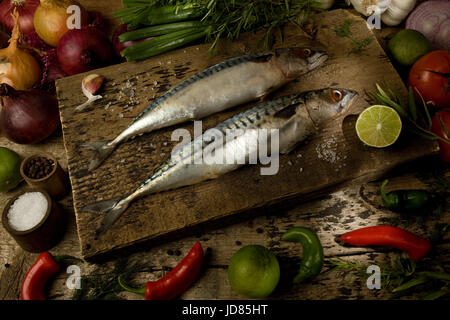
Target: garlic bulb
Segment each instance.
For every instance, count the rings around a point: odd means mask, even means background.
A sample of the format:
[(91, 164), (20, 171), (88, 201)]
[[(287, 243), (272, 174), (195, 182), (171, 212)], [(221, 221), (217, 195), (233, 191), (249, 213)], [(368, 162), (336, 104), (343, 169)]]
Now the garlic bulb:
[(400, 24), (407, 16), (412, 10), (416, 4), (416, 0), (346, 0), (347, 4), (352, 4), (355, 9), (362, 14), (366, 16), (370, 16), (374, 14), (381, 15), (381, 18), (384, 23), (389, 26), (395, 26)]
[(408, 15), (412, 11), (416, 4), (416, 0), (391, 0), (391, 4), (389, 6), (388, 10), (382, 14), (381, 18), (384, 23), (389, 26), (396, 26), (400, 24)]
[(347, 0), (347, 4), (351, 3), (355, 9), (356, 10), (360, 13), (366, 16), (370, 16), (374, 14), (381, 14), (385, 12), (388, 8), (391, 2), (391, 0)]

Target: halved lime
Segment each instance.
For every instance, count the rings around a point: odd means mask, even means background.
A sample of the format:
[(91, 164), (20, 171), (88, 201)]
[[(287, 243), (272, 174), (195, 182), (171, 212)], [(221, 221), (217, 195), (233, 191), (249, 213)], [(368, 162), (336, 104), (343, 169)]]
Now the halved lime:
[(401, 132), (402, 126), (402, 122), (400, 117), (394, 109), (383, 105), (374, 105), (364, 110), (359, 116), (356, 122), (356, 131), (360, 140), (368, 146), (380, 148), (386, 147), (392, 145), (398, 138)]

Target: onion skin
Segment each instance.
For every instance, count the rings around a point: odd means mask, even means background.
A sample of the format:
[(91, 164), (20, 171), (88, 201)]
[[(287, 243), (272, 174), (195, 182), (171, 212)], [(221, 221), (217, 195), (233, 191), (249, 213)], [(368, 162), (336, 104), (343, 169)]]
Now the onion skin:
[[(433, 49), (444, 49), (448, 51), (450, 50), (450, 2), (448, 1), (437, 0), (433, 1), (427, 1), (422, 3), (414, 9), (414, 11), (409, 15), (404, 28), (417, 30), (426, 36), (431, 43)], [(438, 20), (445, 17), (447, 18), (440, 21)], [(443, 31), (444, 27), (447, 32)]]
[(8, 47), (8, 45), (9, 35), (4, 32), (5, 31), (0, 30), (0, 49), (2, 49)]
[[(39, 6), (40, 2), (39, 0), (24, 0), (20, 1), (16, 0), (15, 1), (9, 0), (3, 0), (0, 4), (0, 23), (5, 27), (7, 31), (11, 32), (14, 27), (15, 23), (11, 16), (13, 12), (14, 8), (17, 8), (20, 18), (19, 19), (19, 23), (21, 30), (24, 34), (34, 31), (34, 21), (33, 17), (36, 9)], [(23, 5), (12, 5), (13, 1), (18, 3), (23, 2)]]
[(132, 46), (136, 44), (150, 39), (154, 37), (150, 37), (140, 40), (134, 41), (120, 42), (119, 37), (120, 35), (129, 31), (128, 27), (126, 24), (122, 24), (117, 27), (114, 32), (112, 37), (112, 41), (114, 48), (115, 52), (119, 58), (124, 59), (125, 58), (121, 55), (121, 51), (128, 47)]
[(19, 144), (32, 144), (41, 142), (48, 137), (60, 126), (59, 111), (58, 103), (56, 97), (43, 91), (37, 90), (19, 91), (6, 84), (0, 84), (0, 100), (2, 105), (2, 109), (0, 115), (0, 127), (3, 134), (10, 140)]
[(70, 16), (66, 11), (70, 5), (78, 5), (81, 10), (81, 26), (89, 25), (89, 14), (78, 2), (70, 0), (41, 0), (40, 6), (36, 9), (34, 17), (34, 26), (36, 31), (40, 38), (49, 45), (55, 47), (57, 46), (59, 41), (65, 33), (69, 31), (67, 27), (67, 21)]
[(67, 74), (72, 75), (85, 72), (112, 64), (114, 61), (114, 53), (112, 45), (106, 35), (101, 31), (94, 27), (89, 26), (68, 31), (61, 39), (58, 45), (57, 50), (58, 59), (62, 68)]
[[(8, 47), (0, 50), (0, 83), (6, 83), (18, 90), (24, 90), (30, 88), (41, 79), (41, 70), (38, 62), (30, 53), (18, 47), (22, 35), (20, 29), (19, 24), (16, 24), (12, 32), (10, 43)], [(14, 19), (17, 22), (19, 17), (15, 10)]]

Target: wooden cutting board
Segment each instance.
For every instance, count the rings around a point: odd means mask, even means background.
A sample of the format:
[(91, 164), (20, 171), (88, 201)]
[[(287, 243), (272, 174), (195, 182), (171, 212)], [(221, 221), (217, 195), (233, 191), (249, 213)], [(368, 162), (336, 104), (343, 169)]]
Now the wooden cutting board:
[[(99, 201), (124, 196), (139, 186), (170, 154), (172, 149), (178, 142), (171, 142), (172, 127), (148, 134), (121, 145), (100, 168), (91, 173), (86, 170), (93, 154), (81, 146), (86, 143), (111, 140), (127, 127), (142, 110), (174, 85), (214, 64), (232, 57), (261, 50), (258, 44), (263, 34), (245, 34), (236, 42), (222, 41), (213, 56), (208, 56), (208, 44), (191, 46), (138, 63), (125, 63), (94, 71), (107, 79), (101, 94), (105, 97), (82, 112), (76, 112), (74, 108), (85, 100), (80, 87), (83, 74), (59, 80), (57, 85), (64, 139), (73, 191), (75, 211), (82, 254), (85, 258), (92, 258), (139, 243), (146, 243), (150, 240), (167, 240), (213, 224), (220, 224), (273, 205), (289, 199), (305, 199), (312, 194), (324, 194), (329, 187), (357, 179), (369, 180), (403, 163), (435, 152), (438, 148), (434, 143), (417, 141), (417, 137), (405, 135), (394, 146), (380, 150), (363, 146), (354, 133), (354, 117), (336, 120), (290, 154), (280, 158), (280, 170), (276, 176), (260, 176), (260, 165), (247, 166), (214, 180), (149, 196), (135, 202), (106, 234), (95, 241), (94, 232), (102, 216), (94, 213), (80, 212), (81, 207)], [(326, 50), (330, 56), (326, 66), (278, 90), (273, 96), (332, 86), (357, 90), (361, 95), (353, 105), (351, 113), (356, 114), (367, 106), (365, 90), (373, 90), (376, 82), (388, 81), (404, 98), (407, 90), (389, 60), (362, 18), (341, 9), (315, 15), (305, 32), (295, 26), (286, 26), (283, 43), (277, 42), (274, 47), (286, 47), (310, 44)], [(338, 36), (335, 30), (343, 25), (352, 18), (350, 29), (354, 40), (372, 38), (370, 44), (357, 53), (351, 52), (354, 47), (351, 39)], [(203, 119), (203, 131), (236, 113), (249, 108), (247, 105)], [(179, 126), (193, 131), (192, 122)]]

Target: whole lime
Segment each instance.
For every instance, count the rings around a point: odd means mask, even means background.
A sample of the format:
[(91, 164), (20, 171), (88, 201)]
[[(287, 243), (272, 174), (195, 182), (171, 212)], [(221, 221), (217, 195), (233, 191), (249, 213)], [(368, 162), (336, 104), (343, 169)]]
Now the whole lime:
[(257, 245), (250, 245), (242, 248), (233, 255), (228, 268), (228, 277), (230, 285), (234, 291), (243, 296), (250, 298), (261, 298), (266, 297), (271, 294), (278, 284), (280, 277), (280, 269), (277, 259), (273, 253), (263, 246)]
[(0, 192), (6, 192), (14, 188), (21, 182), (22, 178), (20, 172), (21, 157), (15, 152), (9, 149), (4, 147), (0, 147)]
[(410, 29), (405, 29), (397, 33), (389, 42), (388, 46), (389, 50), (396, 61), (400, 64), (407, 67), (412, 65), (421, 57), (430, 52), (430, 43), (424, 35), (418, 31)]

